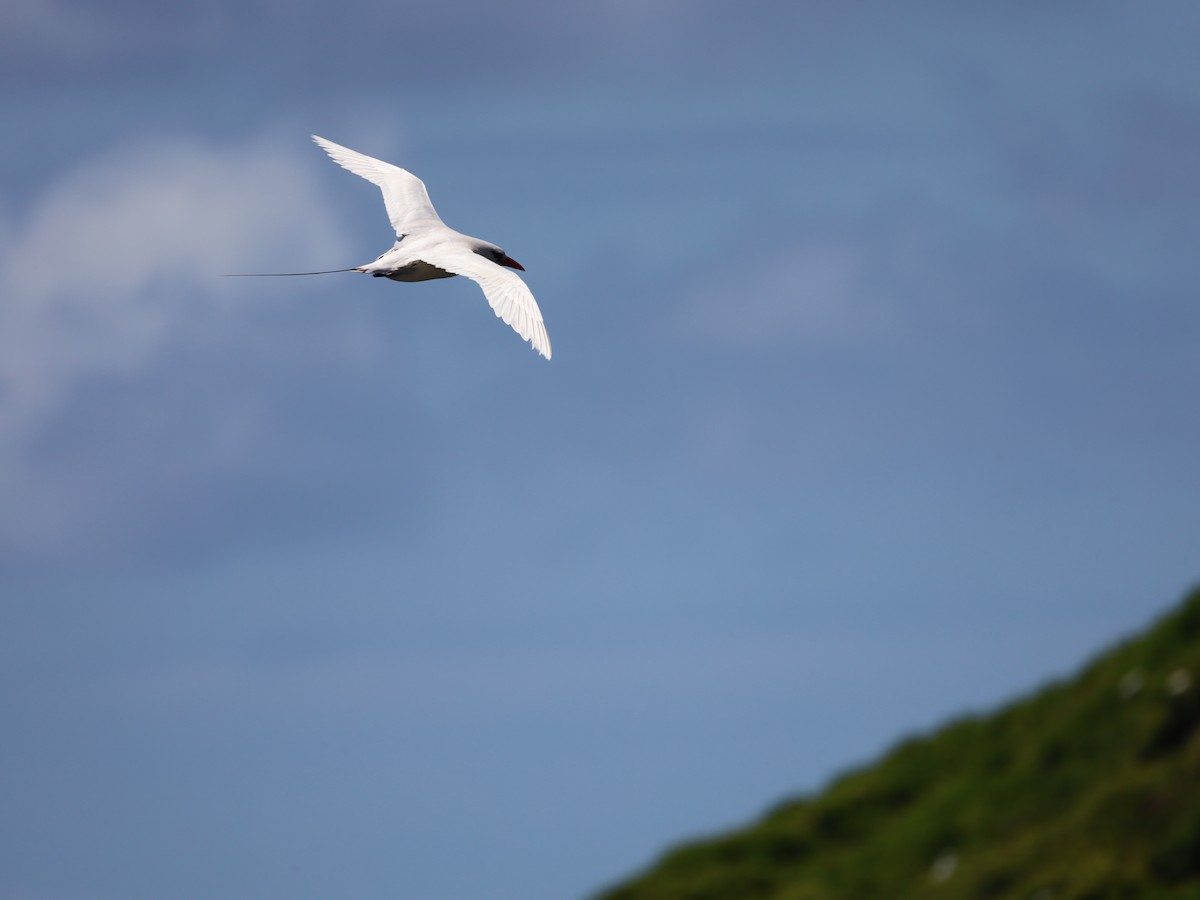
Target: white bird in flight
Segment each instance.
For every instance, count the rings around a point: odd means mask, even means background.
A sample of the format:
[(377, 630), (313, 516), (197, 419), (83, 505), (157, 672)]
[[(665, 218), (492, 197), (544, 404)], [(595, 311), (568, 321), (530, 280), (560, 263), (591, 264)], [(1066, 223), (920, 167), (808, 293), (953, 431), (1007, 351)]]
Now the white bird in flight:
[(380, 187), (388, 215), (397, 236), (396, 243), (373, 262), (354, 268), (303, 273), (253, 273), (257, 277), (327, 274), (335, 272), (359, 272), (403, 282), (414, 282), (462, 275), (478, 283), (495, 314), (513, 329), (547, 360), (551, 359), (551, 346), (538, 305), (526, 284), (512, 269), (524, 271), (523, 267), (495, 244), (454, 231), (445, 225), (435, 211), (423, 182), (405, 169), (362, 154), (313, 134), (313, 139), (336, 163)]

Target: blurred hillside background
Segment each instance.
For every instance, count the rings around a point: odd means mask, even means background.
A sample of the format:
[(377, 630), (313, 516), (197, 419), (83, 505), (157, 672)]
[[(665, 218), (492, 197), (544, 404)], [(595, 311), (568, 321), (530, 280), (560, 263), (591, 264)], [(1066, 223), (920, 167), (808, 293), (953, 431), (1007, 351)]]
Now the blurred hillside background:
[(1195, 675), (1200, 658), (1200, 592), (1196, 592), (1147, 634), (1122, 642), (1070, 679), (1052, 685), (986, 716), (964, 716), (931, 734), (907, 738), (874, 764), (843, 774), (819, 794), (780, 803), (752, 827), (678, 847), (642, 876), (605, 893), (605, 900), (826, 900), (867, 897), (937, 898), (941, 900), (1117, 900), (1129, 897), (1192, 900), (1200, 887), (1200, 698)]
[[(680, 2), (393, 4), (8, 0), (0, 36), (0, 618), (0, 895), (16, 898), (566, 898), (590, 895), (686, 836), (726, 829), (957, 712), (990, 707), (1075, 668), (1099, 648), (1149, 622), (1198, 579), (1200, 284), (1200, 7), (1184, 2), (1005, 5)], [(525, 266), (555, 348), (546, 364), (490, 313), (474, 285), (459, 279), (407, 286), (350, 275), (303, 279), (220, 279), (220, 272), (336, 269), (374, 259), (392, 240), (377, 189), (328, 162), (310, 132), (413, 170), (450, 226), (499, 243)]]

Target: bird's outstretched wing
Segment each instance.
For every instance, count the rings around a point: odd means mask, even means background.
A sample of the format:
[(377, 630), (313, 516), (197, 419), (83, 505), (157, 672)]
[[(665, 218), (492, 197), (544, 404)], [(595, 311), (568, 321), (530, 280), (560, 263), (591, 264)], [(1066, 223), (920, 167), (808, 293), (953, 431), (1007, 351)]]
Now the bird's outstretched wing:
[(419, 178), (402, 168), (362, 154), (313, 134), (312, 139), (339, 165), (377, 185), (381, 189), (389, 218), (398, 237), (412, 232), (415, 228), (425, 224), (442, 224), (431, 202), (424, 184)]
[(435, 250), (422, 255), (424, 261), (454, 274), (467, 277), (479, 284), (488, 302), (497, 316), (509, 325), (539, 353), (549, 361), (551, 357), (551, 346), (540, 310), (526, 283), (515, 273), (465, 248), (461, 249), (442, 245)]

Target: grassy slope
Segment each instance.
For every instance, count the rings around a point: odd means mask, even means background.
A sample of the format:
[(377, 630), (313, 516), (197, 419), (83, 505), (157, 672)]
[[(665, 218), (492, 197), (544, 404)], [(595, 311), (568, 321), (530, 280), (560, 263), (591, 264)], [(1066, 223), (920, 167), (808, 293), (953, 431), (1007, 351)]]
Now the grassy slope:
[[(604, 894), (602, 900), (803, 900), (885, 898), (1072, 900), (1111, 898), (1200, 898), (1200, 594), (1199, 590), (1147, 634), (1107, 652), (1070, 682), (1053, 685), (992, 715), (953, 722), (932, 735), (902, 742), (875, 765), (844, 775), (816, 797), (785, 803), (749, 829), (675, 849), (645, 874)], [(1192, 685), (1180, 692), (1180, 669), (1191, 675)]]

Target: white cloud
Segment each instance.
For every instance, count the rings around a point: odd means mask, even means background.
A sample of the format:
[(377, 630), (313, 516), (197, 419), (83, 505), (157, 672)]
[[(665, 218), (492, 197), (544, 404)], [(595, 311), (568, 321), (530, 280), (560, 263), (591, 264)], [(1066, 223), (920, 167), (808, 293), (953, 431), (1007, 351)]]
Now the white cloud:
[(188, 302), (217, 306), (230, 298), (214, 281), (223, 270), (255, 265), (286, 247), (295, 257), (346, 258), (347, 248), (329, 224), (331, 216), (301, 163), (263, 146), (208, 148), (185, 142), (154, 142), (104, 156), (69, 172), (46, 190), (0, 251), (0, 290), (6, 298), (0, 314), (0, 445), (10, 444), (35, 427), (79, 380), (98, 374), (129, 374), (143, 367), (174, 330), (187, 327), (195, 317)]
[[(200, 327), (218, 333), (244, 314), (233, 302), (240, 294), (218, 278), (220, 272), (260, 266), (265, 259), (345, 259), (349, 251), (330, 223), (331, 215), (299, 153), (284, 156), (265, 143), (219, 146), (158, 140), (129, 146), (84, 163), (46, 187), (22, 216), (9, 215), (0, 237), (0, 477), (0, 544), (29, 540), (35, 545), (59, 531), (75, 506), (87, 504), (87, 489), (76, 477), (59, 477), (38, 458), (39, 441), (84, 388), (115, 379), (136, 382), (183, 336)], [(217, 422), (215, 441), (241, 426)]]

